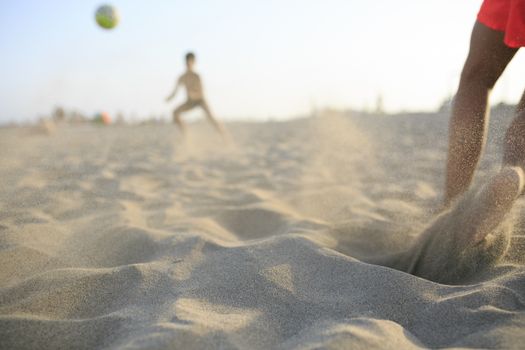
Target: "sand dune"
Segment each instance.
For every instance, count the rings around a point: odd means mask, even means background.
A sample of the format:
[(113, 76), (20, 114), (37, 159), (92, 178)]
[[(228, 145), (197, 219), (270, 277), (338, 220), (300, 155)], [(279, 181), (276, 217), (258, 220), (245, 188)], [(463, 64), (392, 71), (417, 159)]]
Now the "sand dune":
[[(52, 348), (57, 349), (113, 348), (117, 349), (212, 348), (266, 349), (471, 347), (480, 348), (521, 348), (525, 341), (525, 229), (520, 221), (522, 198), (515, 206), (510, 250), (500, 263), (453, 285), (442, 284), (372, 263), (372, 258), (406, 250), (432, 218), (441, 199), (446, 141), (446, 117), (442, 115), (389, 117), (350, 117), (307, 119), (286, 122), (236, 123), (228, 125), (236, 144), (226, 146), (207, 124), (191, 124), (189, 138), (182, 141), (173, 126), (61, 126), (51, 134), (36, 134), (12, 127), (0, 130), (0, 349)], [(498, 133), (492, 139), (475, 185), (479, 186), (498, 170)]]

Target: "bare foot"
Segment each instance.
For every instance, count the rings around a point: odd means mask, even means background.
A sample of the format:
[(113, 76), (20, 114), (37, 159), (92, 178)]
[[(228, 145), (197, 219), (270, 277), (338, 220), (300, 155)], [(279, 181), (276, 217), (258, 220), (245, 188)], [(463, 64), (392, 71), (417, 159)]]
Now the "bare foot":
[(494, 265), (504, 256), (509, 247), (512, 228), (512, 220), (505, 220), (517, 198), (523, 190), (525, 177), (522, 169), (518, 167), (505, 167), (478, 192), (469, 191), (449, 209), (440, 214), (423, 232), (408, 251), (390, 257), (390, 261), (383, 259), (383, 264), (433, 281), (444, 283), (457, 283), (474, 276), (482, 270)]

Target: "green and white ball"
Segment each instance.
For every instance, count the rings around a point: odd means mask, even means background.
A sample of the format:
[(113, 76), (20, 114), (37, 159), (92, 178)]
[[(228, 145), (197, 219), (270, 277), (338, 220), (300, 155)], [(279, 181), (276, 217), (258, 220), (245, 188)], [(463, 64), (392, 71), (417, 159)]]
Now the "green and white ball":
[(97, 10), (95, 14), (96, 21), (101, 28), (108, 29), (112, 29), (117, 25), (119, 21), (119, 17), (117, 12), (115, 8), (109, 5), (101, 5)]

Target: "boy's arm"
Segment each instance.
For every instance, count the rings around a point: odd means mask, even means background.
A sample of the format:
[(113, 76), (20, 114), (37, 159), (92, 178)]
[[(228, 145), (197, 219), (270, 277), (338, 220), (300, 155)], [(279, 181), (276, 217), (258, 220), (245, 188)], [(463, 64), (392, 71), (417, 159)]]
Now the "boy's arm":
[(173, 98), (174, 98), (178, 91), (181, 84), (181, 78), (179, 78), (172, 93), (166, 98), (166, 102), (168, 102)]

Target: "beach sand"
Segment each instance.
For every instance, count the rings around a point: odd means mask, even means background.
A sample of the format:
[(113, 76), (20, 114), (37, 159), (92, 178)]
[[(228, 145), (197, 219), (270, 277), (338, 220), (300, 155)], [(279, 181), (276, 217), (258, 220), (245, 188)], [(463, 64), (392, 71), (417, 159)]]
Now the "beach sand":
[[(321, 348), (360, 349), (379, 348), (406, 349), (426, 347), (524, 348), (525, 339), (525, 226), (521, 223), (523, 200), (519, 199), (514, 209), (517, 218), (508, 255), (499, 265), (458, 285), (440, 284), (382, 266), (367, 263), (371, 258), (406, 249), (436, 213), (442, 199), (448, 118), (446, 114), (406, 115), (394, 116), (352, 116), (324, 117), (278, 122), (226, 124), (236, 142), (228, 147), (205, 122), (189, 125), (189, 139), (182, 140), (173, 125), (59, 126), (49, 134), (32, 132), (26, 128), (1, 128), (0, 133), (0, 349), (165, 349), (316, 349)], [(500, 168), (501, 140), (508, 118), (495, 116), (486, 153), (474, 186), (480, 185)]]

